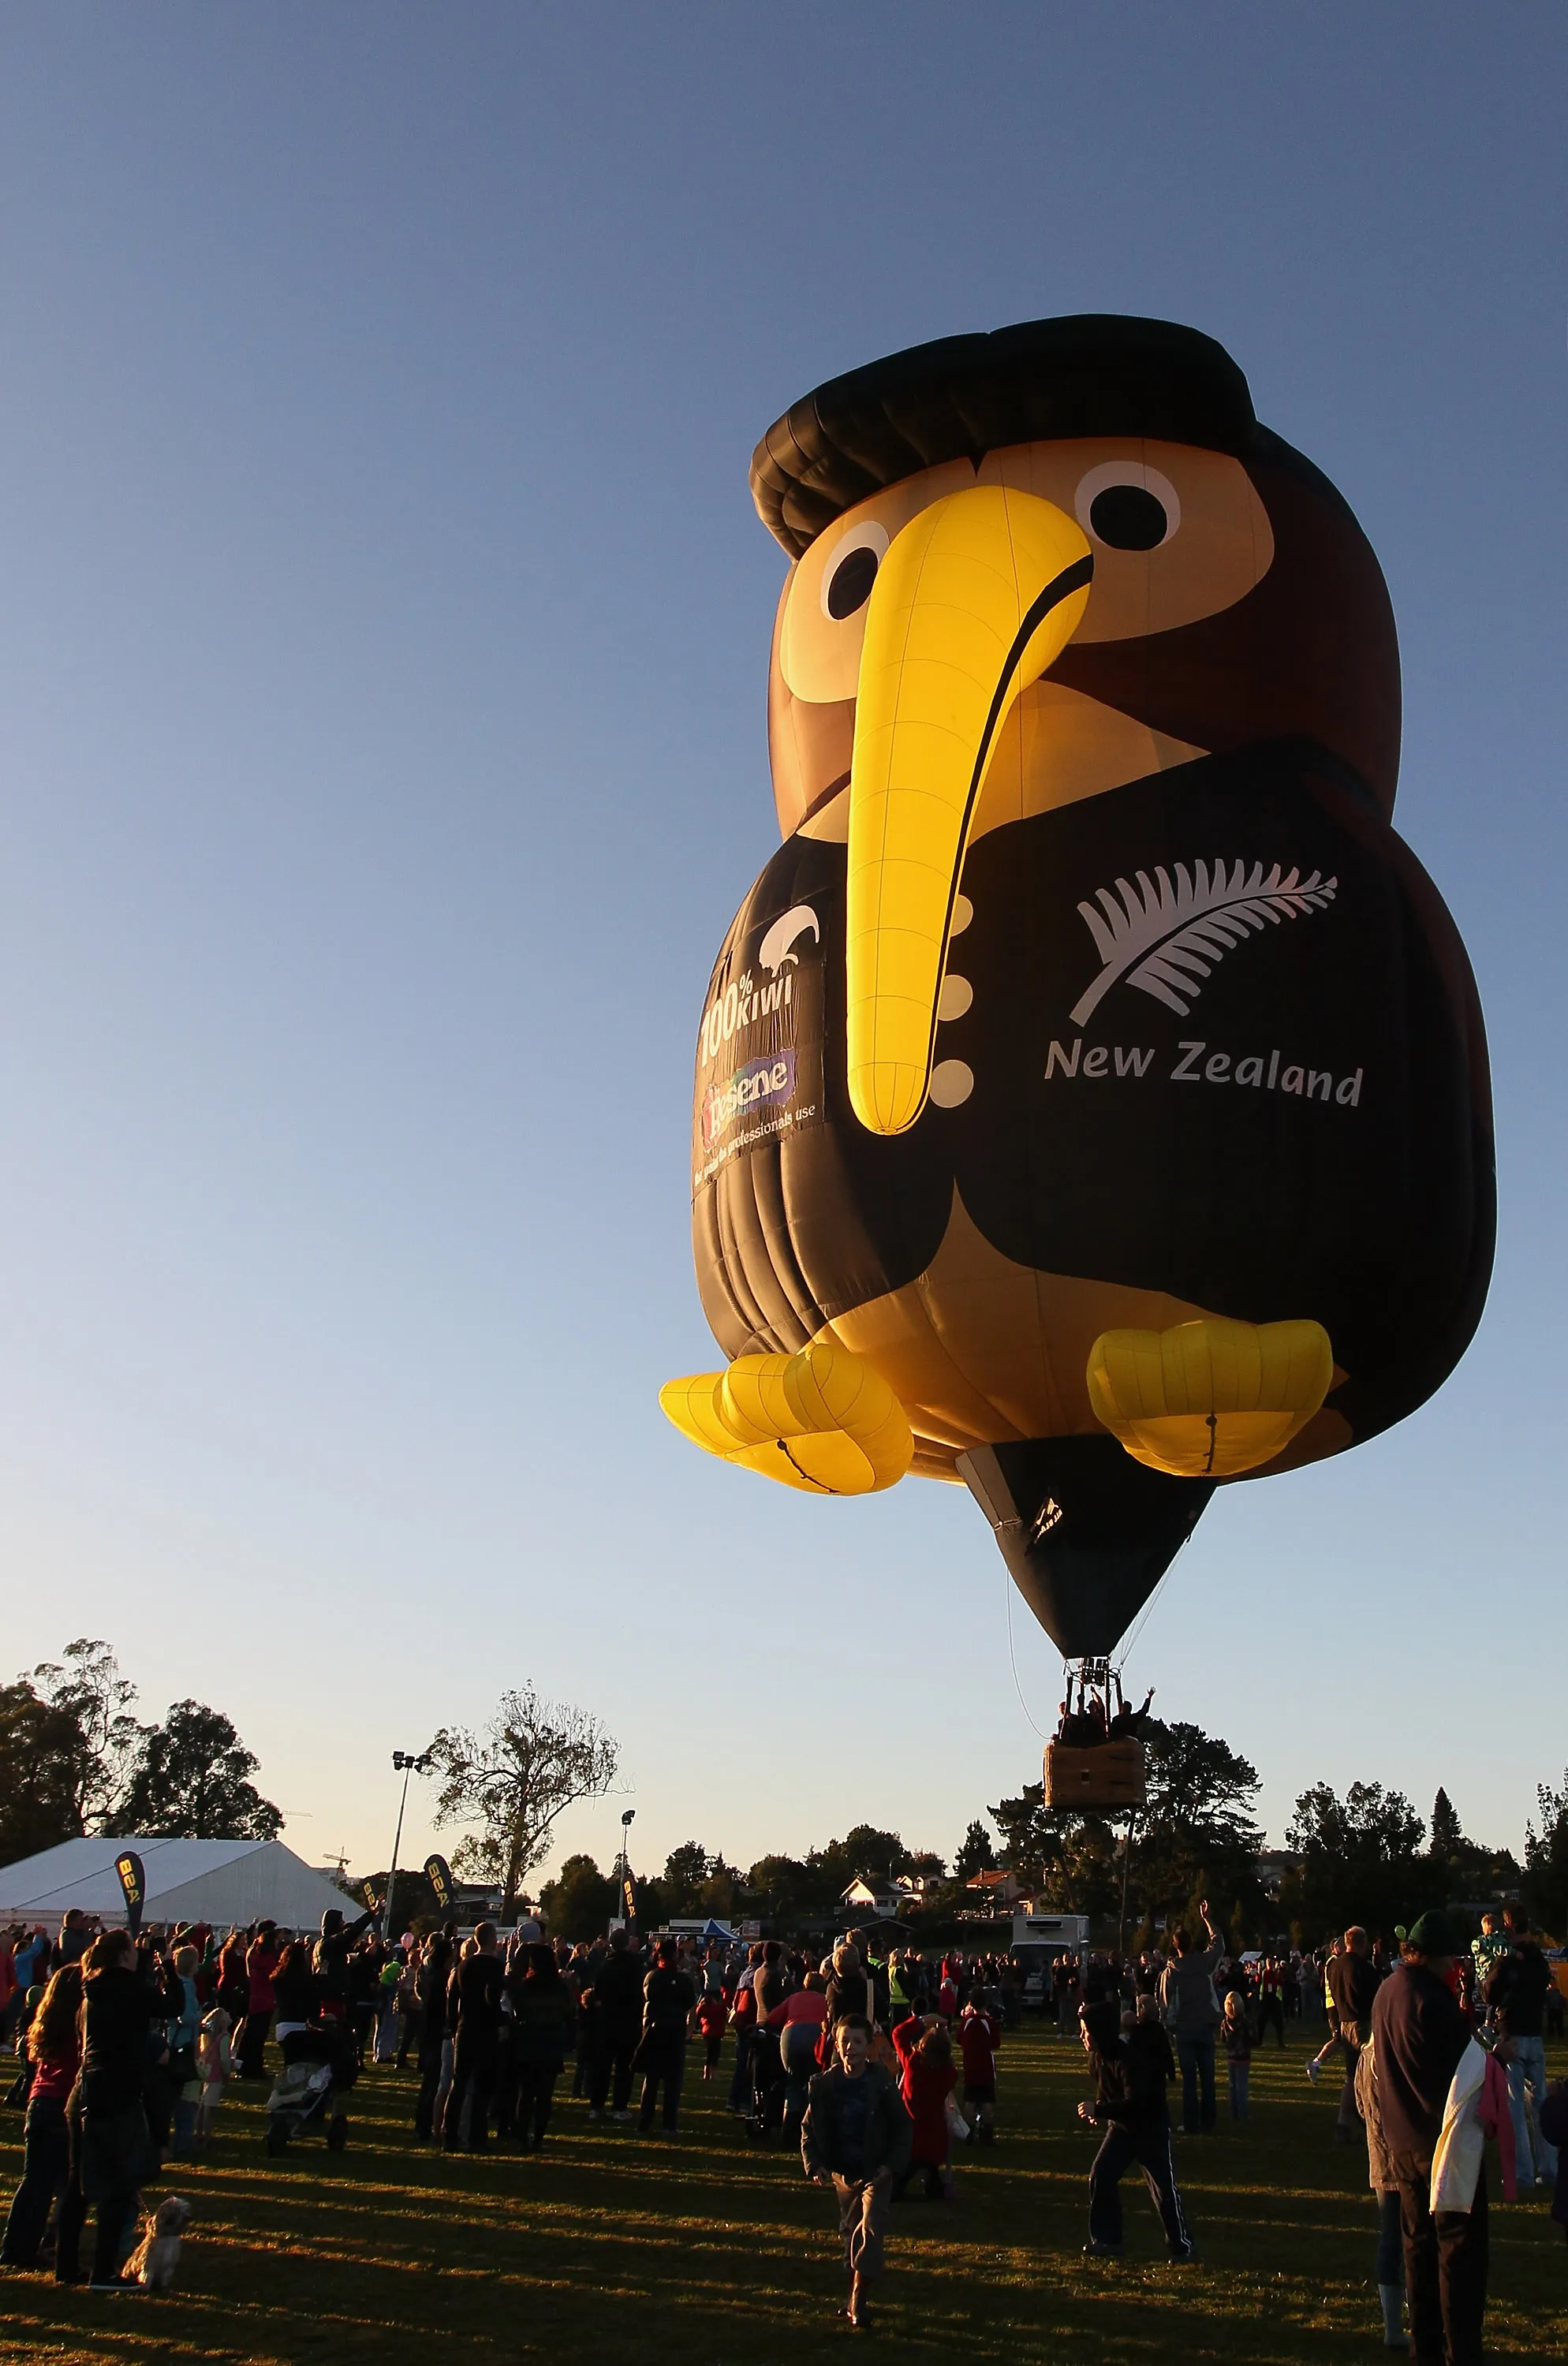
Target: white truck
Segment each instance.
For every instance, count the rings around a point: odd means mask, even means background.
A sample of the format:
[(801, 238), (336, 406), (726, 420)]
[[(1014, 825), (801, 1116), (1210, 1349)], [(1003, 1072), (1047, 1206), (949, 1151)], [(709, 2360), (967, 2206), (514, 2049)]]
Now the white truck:
[(1043, 2000), (1045, 1966), (1061, 1953), (1072, 1954), (1081, 1962), (1089, 1950), (1089, 1918), (1078, 1915), (1014, 1915), (1010, 1953), (1024, 1973), (1022, 2001), (1027, 2009), (1040, 2010)]

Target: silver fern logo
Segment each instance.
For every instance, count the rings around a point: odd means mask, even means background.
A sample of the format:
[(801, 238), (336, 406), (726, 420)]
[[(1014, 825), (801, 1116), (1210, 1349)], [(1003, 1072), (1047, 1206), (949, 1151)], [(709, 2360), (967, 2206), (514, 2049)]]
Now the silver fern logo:
[(1077, 904), (1104, 966), (1071, 1012), (1072, 1023), (1082, 1026), (1111, 987), (1123, 980), (1185, 1018), (1219, 960), (1248, 936), (1326, 907), (1336, 896), (1337, 880), (1314, 871), (1303, 880), (1299, 870), (1238, 860), (1230, 866), (1223, 860), (1174, 865), (1174, 882), (1164, 866), (1115, 881), (1115, 891), (1097, 889), (1095, 901)]

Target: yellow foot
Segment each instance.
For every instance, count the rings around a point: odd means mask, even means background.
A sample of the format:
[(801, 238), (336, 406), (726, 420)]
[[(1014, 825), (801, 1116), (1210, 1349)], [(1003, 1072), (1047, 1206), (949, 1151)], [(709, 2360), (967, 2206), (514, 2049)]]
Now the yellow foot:
[(1087, 1377), (1092, 1409), (1130, 1454), (1149, 1467), (1173, 1475), (1224, 1478), (1258, 1468), (1277, 1456), (1317, 1412), (1333, 1380), (1333, 1356), (1327, 1333), (1314, 1320), (1284, 1321), (1260, 1326), (1206, 1316), (1163, 1331), (1117, 1330), (1101, 1335), (1090, 1351)]
[(861, 1494), (890, 1487), (907, 1472), (914, 1445), (903, 1406), (887, 1385), (863, 1360), (834, 1343), (811, 1344), (795, 1355), (753, 1355), (736, 1359), (726, 1371), (672, 1380), (660, 1391), (660, 1406), (676, 1427), (707, 1451), (807, 1492), (840, 1495)]

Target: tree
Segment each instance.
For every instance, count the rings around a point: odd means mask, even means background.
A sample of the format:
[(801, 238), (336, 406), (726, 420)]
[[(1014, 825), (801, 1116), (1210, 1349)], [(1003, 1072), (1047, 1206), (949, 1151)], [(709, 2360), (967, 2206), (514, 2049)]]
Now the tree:
[(815, 1887), (810, 1868), (804, 1863), (784, 1854), (772, 1854), (754, 1863), (746, 1877), (746, 1887), (757, 1898), (764, 1913), (775, 1922), (786, 1924), (818, 1910), (815, 1904)]
[(977, 1818), (970, 1821), (954, 1859), (953, 1873), (955, 1880), (964, 1881), (981, 1872), (995, 1869), (997, 1863), (996, 1852), (990, 1834), (983, 1821)]
[(28, 1679), (19, 1678), (13, 1684), (0, 1686), (0, 1862), (10, 1864), (80, 1834), (82, 1828), (78, 1807), (79, 1729), (71, 1713), (40, 1697)]
[(1543, 1784), (1537, 1790), (1539, 1823), (1533, 1819), (1527, 1824), (1525, 1858), (1525, 1897), (1533, 1917), (1561, 1940), (1568, 1930), (1568, 1772), (1565, 1768), (1561, 1790)]
[(566, 1809), (582, 1800), (604, 1796), (615, 1782), (619, 1747), (592, 1716), (578, 1707), (545, 1702), (531, 1683), (505, 1693), (481, 1732), (443, 1728), (431, 1746), (434, 1763), (443, 1781), (434, 1818), (438, 1827), (478, 1822), (454, 1853), (453, 1867), (459, 1876), (491, 1882), (502, 1889), (509, 1919), (525, 1876), (544, 1859), (553, 1828)]
[(1262, 1837), (1252, 1813), (1261, 1781), (1251, 1763), (1195, 1724), (1153, 1722), (1145, 1732), (1146, 1801), (1135, 1826), (1129, 1888), (1145, 1920), (1181, 1921), (1204, 1895), (1235, 1902), (1245, 1935), (1252, 1935), (1264, 1900), (1256, 1862)]
[(1444, 1902), (1447, 1885), (1442, 1870), (1417, 1862), (1425, 1833), (1424, 1824), (1404, 1795), (1373, 1783), (1352, 1783), (1342, 1800), (1325, 1783), (1313, 1786), (1299, 1796), (1287, 1838), (1289, 1846), (1302, 1855), (1301, 1898), (1303, 1918), (1309, 1938), (1359, 1922), (1374, 1931), (1389, 1932), (1396, 1921), (1410, 1921), (1426, 1904)]
[(601, 1875), (593, 1856), (581, 1852), (566, 1858), (555, 1880), (544, 1887), (540, 1901), (551, 1933), (577, 1943), (603, 1936), (611, 1916), (618, 1910), (619, 1885), (616, 1876)]
[(189, 1699), (172, 1704), (162, 1725), (142, 1728), (116, 1819), (121, 1833), (204, 1839), (274, 1839), (284, 1821), (280, 1810), (260, 1795), (250, 1780), (260, 1761), (243, 1744), (230, 1718), (205, 1705)]
[(145, 1731), (131, 1712), (138, 1688), (123, 1676), (113, 1651), (104, 1640), (79, 1638), (65, 1647), (60, 1662), (39, 1663), (32, 1675), (43, 1701), (73, 1720), (76, 1730), (72, 1783), (76, 1832), (127, 1830), (119, 1816)]
[(696, 1910), (697, 1895), (707, 1878), (709, 1870), (708, 1853), (702, 1842), (689, 1842), (671, 1851), (664, 1866), (661, 1887), (671, 1913), (689, 1918)]
[(1458, 1859), (1465, 1853), (1466, 1843), (1461, 1822), (1445, 1789), (1439, 1786), (1434, 1800), (1427, 1853), (1433, 1857), (1446, 1862)]
[(853, 1877), (889, 1880), (912, 1869), (913, 1858), (897, 1833), (863, 1824), (852, 1827), (840, 1842), (831, 1842), (820, 1854), (824, 1863), (831, 1855), (850, 1867), (844, 1882), (840, 1885), (839, 1895)]
[(1043, 1890), (1050, 1869), (1060, 1864), (1063, 1851), (1059, 1820), (1043, 1807), (1043, 1783), (1026, 1785), (1018, 1797), (1003, 1799), (987, 1810), (1001, 1835), (1006, 1861), (1024, 1891)]

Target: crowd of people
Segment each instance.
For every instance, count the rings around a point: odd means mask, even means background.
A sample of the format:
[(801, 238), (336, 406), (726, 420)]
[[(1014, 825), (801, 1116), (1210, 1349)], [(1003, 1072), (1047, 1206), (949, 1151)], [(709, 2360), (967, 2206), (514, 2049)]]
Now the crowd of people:
[(960, 2148), (998, 2136), (998, 2062), (1028, 2002), (1087, 2056), (1096, 2091), (1078, 2109), (1100, 2137), (1089, 2177), (1088, 2255), (1115, 2258), (1122, 2248), (1121, 2180), (1142, 2170), (1175, 2262), (1195, 2252), (1176, 2173), (1168, 2089), (1179, 2079), (1182, 2133), (1201, 2139), (1217, 2125), (1216, 2070), (1224, 2056), (1231, 2118), (1246, 2122), (1253, 2052), (1323, 2011), (1327, 2036), (1304, 2062), (1313, 2083), (1338, 2075), (1337, 2138), (1364, 2142), (1379, 2213), (1377, 2274), (1387, 2336), (1424, 2366), (1465, 2366), (1479, 2359), (1487, 2258), (1485, 2135), (1497, 2136), (1504, 2196), (1554, 2180), (1554, 2213), (1568, 2230), (1568, 2086), (1547, 2087), (1544, 2038), (1562, 2034), (1563, 2000), (1521, 1909), (1488, 1917), (1468, 1950), (1441, 1914), (1428, 1913), (1390, 1948), (1352, 1928), (1318, 1953), (1230, 1950), (1202, 1905), (1198, 1922), (1143, 1953), (931, 1954), (910, 1945), (881, 1953), (845, 1937), (825, 1956), (779, 1941), (611, 1932), (592, 1945), (552, 1942), (529, 1920), (503, 1936), (490, 1921), (385, 1940), (371, 1916), (328, 1912), (318, 1934), (289, 1933), (265, 1921), (247, 1932), (97, 1930), (74, 1911), (56, 1932), (17, 1931), (0, 1938), (0, 2027), (19, 2062), (9, 2100), (25, 2107), (24, 2167), (0, 2243), (0, 2264), (81, 2282), (81, 2236), (96, 2212), (92, 2284), (121, 2290), (142, 2186), (209, 2140), (228, 2081), (265, 2079), (269, 2039), (285, 2061), (326, 2061), (345, 2091), (367, 2065), (415, 2065), (414, 2139), (452, 2153), (546, 2145), (563, 2078), (592, 2119), (631, 2126), (656, 2142), (677, 2140), (688, 2064), (722, 2081), (725, 2040), (733, 2041), (726, 2102), (753, 2142), (797, 2150), (806, 2174), (835, 2193), (852, 2325), (867, 2325), (893, 2206), (914, 2191), (949, 2203)]

